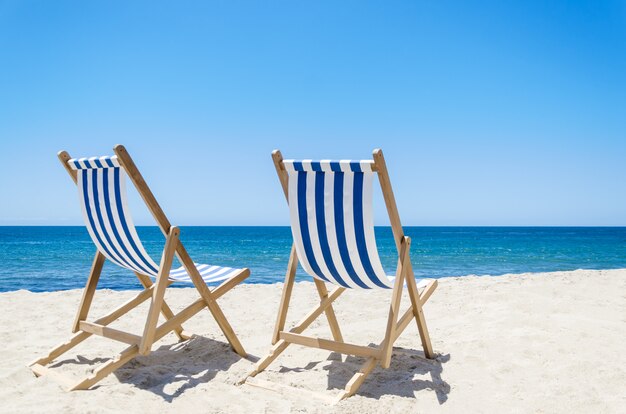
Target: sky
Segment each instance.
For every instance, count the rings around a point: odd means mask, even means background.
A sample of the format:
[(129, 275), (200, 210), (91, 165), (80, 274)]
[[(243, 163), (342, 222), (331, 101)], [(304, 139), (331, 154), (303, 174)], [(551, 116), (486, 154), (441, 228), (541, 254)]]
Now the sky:
[[(55, 155), (62, 148), (75, 157), (112, 154), (114, 144), (124, 143), (171, 221), (179, 225), (288, 225), (288, 212), (269, 153), (278, 147), (286, 158), (339, 159), (367, 159), (375, 147), (384, 151), (403, 224), (419, 226), (496, 225), (529, 226), (626, 226), (626, 1), (378, 1), (180, 1), (0, 1), (0, 225), (81, 225), (82, 221), (75, 188)], [(137, 224), (152, 224), (151, 217), (134, 195), (132, 207)], [(388, 223), (379, 192), (375, 197), (377, 225)]]

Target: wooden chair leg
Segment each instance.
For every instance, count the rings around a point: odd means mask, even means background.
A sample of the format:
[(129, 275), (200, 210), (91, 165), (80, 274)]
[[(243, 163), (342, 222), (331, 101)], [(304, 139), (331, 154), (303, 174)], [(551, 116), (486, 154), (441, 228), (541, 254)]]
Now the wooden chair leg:
[(433, 359), (437, 356), (433, 350), (425, 319), (421, 305), (415, 310), (416, 314), (415, 315), (418, 328), (422, 344), (425, 354), (428, 359)]
[[(189, 333), (185, 333), (182, 324), (180, 326), (176, 327), (173, 331), (180, 341), (189, 340), (191, 336)], [(161, 313), (166, 320), (168, 320), (174, 317), (174, 313), (168, 305), (164, 299), (161, 310)], [(136, 272), (135, 274), (144, 288), (150, 288), (153, 284), (152, 280), (146, 275), (141, 274)]]
[(81, 300), (73, 325), (72, 332), (75, 333), (79, 331), (79, 326), (80, 322), (86, 320), (101, 273), (105, 260), (105, 256), (99, 251), (97, 251), (93, 261), (91, 269), (85, 288), (84, 288)]
[(370, 356), (362, 366), (358, 372), (351, 378), (345, 387), (344, 391), (340, 393), (337, 399), (337, 402), (354, 395), (363, 383), (367, 377), (373, 370), (376, 366), (379, 361), (375, 358)]
[[(272, 337), (272, 345), (276, 344), (279, 340), (279, 334), (284, 328), (292, 291), (294, 285), (297, 266), (298, 261), (296, 252), (295, 245), (292, 245), (288, 267), (281, 297), (277, 319)], [(327, 317), (334, 340), (339, 342), (343, 342), (343, 338), (332, 306), (329, 306), (325, 312)], [(314, 278), (314, 282), (322, 302), (328, 295), (328, 290), (323, 282)]]
[[(344, 342), (342, 334), (333, 308), (331, 303), (326, 309), (325, 312), (331, 331), (334, 340), (338, 342)], [(314, 278), (314, 282), (315, 284), (321, 301), (328, 297), (328, 291), (324, 282)]]
[[(48, 364), (61, 355), (65, 353), (76, 346), (81, 343), (92, 335), (91, 333), (83, 332), (78, 332), (72, 336), (69, 340), (60, 344), (51, 350), (50, 350), (48, 354), (28, 364), (31, 368), (37, 365), (44, 366)], [(39, 376), (39, 372), (35, 371), (35, 375)]]
[(239, 355), (245, 358), (247, 354), (221, 309), (217, 303), (214, 295), (207, 286), (184, 247), (182, 243), (178, 243), (176, 254), (190, 277), (194, 285), (205, 302), (207, 307), (229, 343), (235, 352)]
[(258, 374), (265, 370), (289, 345), (289, 343), (283, 340), (279, 340), (276, 344), (273, 345), (268, 354), (257, 362), (253, 371), (252, 370), (249, 374), (237, 383), (243, 385), (248, 377), (254, 377)]
[(153, 343), (158, 321), (158, 318), (163, 306), (165, 291), (168, 285), (169, 274), (173, 261), (175, 250), (178, 244), (179, 229), (173, 225), (168, 235), (164, 249), (154, 290), (151, 304), (146, 322), (142, 339), (139, 348), (139, 353), (145, 355), (149, 355)]
[[(345, 288), (337, 287), (315, 308), (311, 311), (288, 332), (298, 334), (302, 332), (322, 314), (332, 303), (335, 300), (345, 291)], [(269, 353), (263, 358), (257, 362), (256, 368), (240, 381), (237, 383), (241, 384), (245, 382), (248, 377), (254, 377), (265, 369), (288, 347), (290, 343), (280, 339), (271, 349)]]
[(136, 357), (139, 352), (137, 345), (134, 345), (127, 348), (119, 354), (110, 360), (99, 366), (92, 374), (81, 380), (69, 389), (69, 391), (88, 389), (117, 369), (135, 357)]
[(279, 334), (284, 328), (292, 291), (294, 284), (298, 261), (297, 254), (295, 248), (295, 244), (293, 244), (291, 250), (290, 257), (280, 301), (279, 309), (271, 343), (274, 345), (279, 341)]
[[(410, 298), (413, 310), (425, 356), (429, 359), (434, 359), (436, 355), (433, 350), (423, 311), (423, 304), (427, 297), (422, 301), (418, 292), (412, 268), (408, 268), (409, 271), (407, 279), (407, 284)], [(433, 283), (433, 288), (424, 290), (424, 295), (430, 295), (436, 286), (436, 280)]]
[(396, 336), (395, 331), (399, 314), (403, 285), (406, 278), (408, 254), (410, 247), (410, 239), (406, 237), (402, 238), (400, 253), (392, 295), (385, 337), (382, 346), (383, 350), (383, 354), (381, 362), (381, 366), (386, 369), (390, 366), (391, 357), (394, 340)]
[(226, 318), (223, 312), (214, 299), (210, 298), (205, 300), (210, 311), (231, 346), (236, 353), (242, 357), (246, 359), (247, 354), (241, 343), (235, 333), (232, 327)]
[[(151, 297), (153, 289), (149, 288), (144, 290), (122, 305), (108, 314), (96, 320), (94, 323), (106, 326), (138, 306)], [(72, 336), (68, 341), (62, 343), (54, 348), (46, 355), (28, 364), (29, 366), (40, 365), (46, 365), (87, 339), (92, 335), (92, 333), (81, 331)]]

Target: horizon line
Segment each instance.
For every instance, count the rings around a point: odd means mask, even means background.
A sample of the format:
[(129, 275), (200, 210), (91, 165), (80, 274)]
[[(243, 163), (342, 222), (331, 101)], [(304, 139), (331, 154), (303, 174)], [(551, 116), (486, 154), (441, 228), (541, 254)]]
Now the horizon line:
[[(626, 228), (626, 224), (616, 225), (543, 225), (454, 225), (410, 225), (402, 225), (402, 227), (441, 228), (500, 228), (504, 227), (515, 228)], [(0, 224), (0, 227), (85, 227), (85, 224)], [(189, 225), (185, 224), (175, 225), (181, 227), (280, 227), (289, 228), (291, 225), (265, 225), (261, 224), (257, 225), (211, 225), (197, 224)], [(153, 225), (137, 225), (134, 227), (160, 227), (155, 224)], [(392, 227), (389, 225), (374, 225), (375, 228), (380, 227)]]

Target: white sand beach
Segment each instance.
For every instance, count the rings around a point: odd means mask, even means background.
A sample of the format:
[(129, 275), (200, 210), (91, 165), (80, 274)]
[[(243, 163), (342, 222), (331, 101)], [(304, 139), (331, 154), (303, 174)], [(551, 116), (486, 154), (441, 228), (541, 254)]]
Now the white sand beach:
[[(626, 401), (626, 270), (580, 271), (481, 277), (444, 278), (424, 309), (434, 347), (440, 355), (436, 361), (423, 360), (416, 324), (410, 325), (398, 341), (390, 369), (376, 368), (356, 395), (335, 405), (329, 404), (363, 362), (359, 359), (293, 345), (258, 378), (299, 389), (281, 393), (246, 385), (234, 385), (253, 368), (253, 361), (268, 351), (282, 285), (240, 285), (218, 301), (250, 355), (250, 361), (232, 353), (208, 311), (204, 311), (185, 324), (185, 329), (199, 335), (188, 342), (177, 343), (174, 334), (164, 337), (149, 356), (136, 358), (89, 390), (66, 392), (49, 377), (36, 378), (26, 364), (68, 338), (81, 291), (77, 290), (47, 293), (20, 291), (0, 294), (0, 337), (4, 348), (0, 362), (0, 412), (31, 412), (191, 412), (214, 413), (334, 412), (341, 413), (417, 412), (624, 413)], [(383, 335), (390, 296), (390, 291), (346, 292), (334, 305), (346, 340), (361, 344), (378, 343)], [(79, 358), (67, 353), (54, 365), (56, 371), (76, 378), (125, 347), (121, 344), (94, 336), (76, 348)], [(316, 304), (316, 293), (311, 282), (297, 283), (288, 320), (293, 323)], [(91, 314), (96, 317), (131, 297), (135, 292), (97, 291)], [(197, 297), (194, 289), (173, 289), (168, 294), (168, 301), (175, 309)], [(145, 306), (113, 325), (138, 331), (144, 326)], [(323, 316), (307, 332), (331, 337)], [(410, 302), (404, 297), (402, 309)]]

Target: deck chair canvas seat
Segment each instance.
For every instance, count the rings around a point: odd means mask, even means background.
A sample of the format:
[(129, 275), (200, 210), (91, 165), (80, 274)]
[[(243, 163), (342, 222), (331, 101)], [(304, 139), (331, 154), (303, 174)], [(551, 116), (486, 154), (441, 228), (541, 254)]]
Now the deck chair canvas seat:
[[(153, 343), (170, 332), (175, 333), (180, 340), (188, 339), (191, 335), (183, 330), (182, 324), (203, 309), (208, 308), (235, 352), (245, 358), (247, 354), (215, 300), (249, 276), (248, 268), (236, 268), (194, 263), (188, 254), (179, 238), (180, 230), (170, 224), (125, 148), (119, 145), (114, 148), (115, 156), (72, 159), (65, 151), (59, 152), (59, 159), (76, 184), (84, 220), (89, 234), (97, 249), (90, 273), (73, 326), (73, 337), (30, 365), (36, 375), (51, 374), (59, 377), (45, 366), (94, 334), (123, 342), (129, 345), (124, 351), (95, 370), (93, 374), (75, 383), (60, 378), (70, 390), (88, 388), (136, 356), (149, 354)], [(88, 322), (87, 317), (105, 259), (134, 273), (144, 288), (137, 296), (107, 315), (93, 322)], [(127, 203), (126, 176), (131, 179), (166, 238), (165, 244), (160, 263), (156, 263), (146, 251), (137, 233)], [(196, 287), (200, 297), (176, 315), (165, 302), (164, 295), (168, 286), (176, 282), (191, 284)], [(148, 299), (150, 304), (143, 332), (139, 335), (117, 330), (107, 326)], [(177, 256), (182, 266), (172, 270), (173, 258)], [(212, 290), (206, 284), (222, 283)], [(158, 326), (160, 312), (166, 321)]]
[[(294, 242), (291, 253), (272, 341), (273, 346), (269, 354), (258, 362), (255, 369), (242, 382), (260, 385), (249, 379), (264, 371), (291, 343), (367, 358), (364, 365), (352, 378), (338, 397), (338, 401), (354, 394), (371, 371), (379, 364), (384, 368), (389, 368), (394, 342), (411, 321), (415, 318), (425, 356), (430, 359), (435, 358), (422, 309), (437, 286), (437, 281), (430, 279), (416, 280), (412, 269), (409, 252), (411, 240), (403, 232), (382, 151), (374, 150), (373, 160), (341, 161), (284, 160), (279, 150), (272, 153), (276, 170), (289, 206), (291, 228)], [(392, 292), (386, 329), (382, 342), (376, 347), (345, 343), (331, 303), (348, 289), (386, 289)], [(395, 275), (389, 276), (384, 270), (380, 260), (374, 234), (372, 192), (374, 176), (378, 177), (389, 216), (398, 255), (398, 263)], [(290, 330), (285, 330), (285, 322), (298, 263), (312, 277), (321, 302)], [(322, 313), (326, 314), (333, 340), (302, 335), (303, 331)], [(406, 286), (411, 302), (407, 311), (400, 315), (400, 303), (402, 292)], [(335, 285), (334, 289), (329, 293), (326, 284)]]

